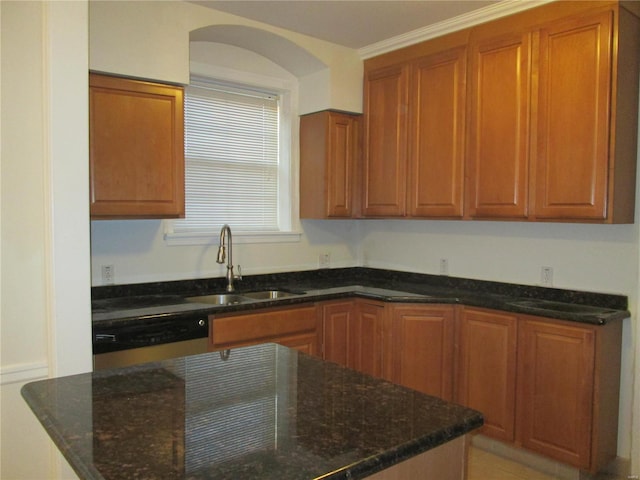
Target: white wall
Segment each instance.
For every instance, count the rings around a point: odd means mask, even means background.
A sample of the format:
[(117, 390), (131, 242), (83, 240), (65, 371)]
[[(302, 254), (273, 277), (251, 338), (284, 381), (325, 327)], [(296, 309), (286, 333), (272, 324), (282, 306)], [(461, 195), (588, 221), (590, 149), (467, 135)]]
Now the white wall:
[(1, 450), (0, 479), (71, 478), (75, 477), (20, 396), (19, 389), (26, 381), (91, 370), (89, 243), (87, 149), (88, 115), (87, 109), (88, 15), (87, 2), (4, 2), (0, 3), (1, 29), (1, 154), (0, 173), (2, 179), (0, 229), (1, 254), (0, 365)]

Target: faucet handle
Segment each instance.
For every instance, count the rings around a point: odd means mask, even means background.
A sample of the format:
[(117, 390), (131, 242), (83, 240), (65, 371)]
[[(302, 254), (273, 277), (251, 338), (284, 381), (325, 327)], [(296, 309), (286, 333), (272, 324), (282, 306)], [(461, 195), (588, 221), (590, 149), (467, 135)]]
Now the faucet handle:
[(237, 273), (234, 276), (236, 280), (242, 280), (241, 266), (240, 265), (236, 265), (237, 269)]

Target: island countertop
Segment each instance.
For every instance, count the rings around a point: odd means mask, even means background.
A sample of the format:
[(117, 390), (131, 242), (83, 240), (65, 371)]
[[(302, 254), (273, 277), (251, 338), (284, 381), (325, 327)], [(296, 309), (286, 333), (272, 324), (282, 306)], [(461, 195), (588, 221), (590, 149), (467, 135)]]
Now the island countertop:
[(194, 478), (238, 479), (245, 478), (286, 480), (301, 479), (354, 479), (363, 478), (460, 437), (483, 425), (481, 413), (273, 344), (254, 346), (29, 383), (21, 389), (24, 398), (81, 479), (109, 479), (152, 478), (173, 479)]

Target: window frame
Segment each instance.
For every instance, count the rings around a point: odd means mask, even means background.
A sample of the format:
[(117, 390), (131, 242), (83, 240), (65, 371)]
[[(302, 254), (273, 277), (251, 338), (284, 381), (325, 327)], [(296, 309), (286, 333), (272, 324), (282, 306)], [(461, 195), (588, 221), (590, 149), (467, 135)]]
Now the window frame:
[[(279, 231), (268, 232), (260, 231), (234, 232), (234, 243), (264, 243), (299, 242), (302, 234), (299, 218), (298, 170), (299, 160), (299, 148), (298, 87), (296, 82), (274, 77), (239, 71), (191, 61), (191, 79), (198, 82), (209, 81), (216, 83), (227, 84), (231, 87), (262, 91), (268, 91), (278, 94), (280, 98), (280, 111), (279, 116), (280, 126), (279, 135), (280, 165), (278, 170), (279, 180), (278, 199)], [(211, 231), (185, 232), (174, 232), (174, 220), (164, 220), (164, 238), (167, 245), (206, 245), (216, 241), (222, 223), (212, 223)]]

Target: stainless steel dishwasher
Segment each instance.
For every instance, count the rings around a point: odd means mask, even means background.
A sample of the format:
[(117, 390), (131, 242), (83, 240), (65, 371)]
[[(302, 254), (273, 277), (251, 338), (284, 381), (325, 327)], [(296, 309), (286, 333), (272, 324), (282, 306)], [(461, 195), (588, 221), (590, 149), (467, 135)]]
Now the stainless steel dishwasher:
[(94, 370), (113, 368), (133, 365), (139, 363), (156, 361), (207, 352), (208, 336), (208, 319), (206, 314), (192, 313), (186, 314), (178, 314), (139, 320), (134, 323), (129, 322), (117, 323), (93, 323), (93, 346)]

